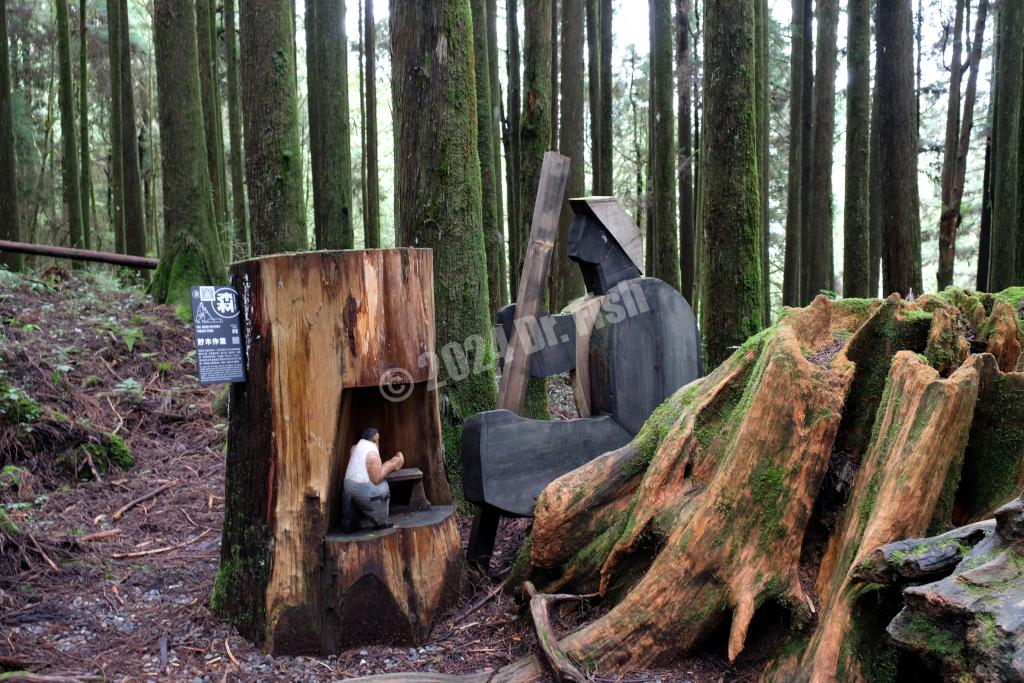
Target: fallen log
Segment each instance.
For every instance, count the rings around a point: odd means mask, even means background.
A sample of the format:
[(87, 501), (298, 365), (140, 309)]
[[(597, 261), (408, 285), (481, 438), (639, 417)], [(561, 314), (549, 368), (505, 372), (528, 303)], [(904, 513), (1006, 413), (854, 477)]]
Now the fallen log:
[(155, 269), (159, 264), (159, 259), (130, 255), (73, 248), (0, 240), (0, 252), (9, 252), (74, 260), (105, 263), (109, 264), (141, 269)]

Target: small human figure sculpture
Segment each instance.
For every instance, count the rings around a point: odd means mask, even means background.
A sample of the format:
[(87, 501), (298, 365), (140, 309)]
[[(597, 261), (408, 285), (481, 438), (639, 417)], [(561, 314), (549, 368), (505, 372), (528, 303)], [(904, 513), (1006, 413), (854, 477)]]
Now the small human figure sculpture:
[(359, 520), (360, 514), (369, 519), (375, 529), (382, 529), (392, 526), (389, 521), (390, 489), (385, 477), (393, 472), (402, 468), (405, 462), (403, 454), (399, 452), (386, 462), (382, 462), (379, 450), (380, 432), (374, 428), (368, 428), (363, 432), (360, 440), (352, 447), (344, 481), (342, 499), (342, 528), (345, 533), (350, 533), (359, 529)]

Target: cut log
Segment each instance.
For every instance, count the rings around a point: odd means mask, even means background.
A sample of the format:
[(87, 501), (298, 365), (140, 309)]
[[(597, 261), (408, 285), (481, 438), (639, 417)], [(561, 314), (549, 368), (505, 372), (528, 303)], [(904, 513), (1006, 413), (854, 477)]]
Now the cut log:
[[(919, 657), (931, 671), (931, 675), (946, 681), (977, 681), (992, 682), (1024, 680), (1024, 576), (1020, 551), (1024, 542), (1024, 499), (1018, 498), (996, 512), (996, 521), (973, 526), (957, 532), (970, 538), (980, 528), (985, 530), (984, 538), (969, 549), (965, 547), (961, 560), (949, 576), (933, 583), (907, 588), (902, 595), (906, 606), (889, 625), (888, 632), (899, 647)], [(919, 542), (927, 548), (945, 543), (943, 536)], [(897, 551), (890, 545), (876, 551), (890, 556)]]
[[(443, 466), (438, 396), (433, 381), (434, 320), (432, 263), (430, 250), (402, 249), (289, 254), (250, 260), (233, 265), (232, 280), (242, 299), (248, 382), (231, 389), (224, 524), (220, 566), (212, 598), (214, 611), (231, 619), (241, 633), (272, 653), (330, 653), (350, 643), (379, 641), (382, 629), (375, 626), (387, 622), (392, 642), (420, 643), (460, 577), (459, 539), (451, 513), (451, 497)], [(431, 511), (395, 516), (396, 530), (347, 538), (333, 534), (340, 526), (341, 490), (349, 452), (367, 426), (380, 429), (383, 458), (402, 450), (408, 467), (418, 469)]]

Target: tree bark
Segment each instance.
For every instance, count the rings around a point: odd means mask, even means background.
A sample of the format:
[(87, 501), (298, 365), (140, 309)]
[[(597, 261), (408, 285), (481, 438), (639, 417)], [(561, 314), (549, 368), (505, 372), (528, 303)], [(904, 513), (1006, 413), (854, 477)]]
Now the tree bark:
[(1016, 270), (1018, 227), (1019, 158), (1020, 150), (1020, 114), (1024, 75), (1024, 45), (1019, 38), (1024, 32), (1024, 4), (1009, 2), (1002, 4), (999, 10), (993, 124), (997, 132), (997, 143), (993, 148), (993, 178), (992, 243), (989, 287), (999, 290), (1019, 283), (1021, 274)]
[(230, 152), (229, 159), (234, 226), (234, 250), (238, 259), (248, 258), (251, 249), (245, 191), (244, 158), (239, 73), (238, 34), (236, 27), (235, 0), (224, 0), (224, 18), (227, 61), (227, 87), (229, 122), (229, 136)]
[(559, 38), (559, 11), (562, 0), (551, 0), (551, 12), (550, 35), (551, 57), (550, 63), (551, 73), (550, 79), (552, 96), (550, 113), (551, 117), (550, 150), (558, 149), (559, 139), (558, 129), (560, 96), (559, 83), (559, 51), (560, 47)]
[(248, 0), (240, 6), (242, 107), (246, 141), (246, 175), (249, 185), (249, 201), (253, 255), (305, 250), (308, 244), (303, 191), (302, 155), (300, 145), (294, 55), (294, 31), (290, 0)]
[(307, 71), (309, 83), (308, 104), (313, 193), (315, 245), (319, 249), (352, 249), (354, 245), (352, 216), (351, 162), (347, 65), (348, 45), (345, 30), (345, 0), (306, 0), (305, 19), (307, 42)]
[[(6, 0), (0, 0), (0, 175), (11, 180), (0, 184), (0, 239), (16, 241), (21, 240), (18, 190), (16, 180), (16, 166), (13, 119), (11, 97), (11, 85), (6, 12)], [(0, 256), (0, 262), (12, 271), (20, 271), (23, 266), (23, 258), (18, 254), (3, 252)]]
[(690, 40), (692, 0), (676, 0), (676, 64), (678, 87), (677, 95), (679, 116), (678, 127), (678, 158), (680, 275), (681, 293), (688, 302), (694, 302), (696, 253), (694, 197), (694, 155), (692, 139), (691, 122), (693, 69)]
[(220, 104), (220, 82), (214, 25), (212, 0), (196, 0), (197, 35), (201, 86), (203, 95), (204, 126), (206, 138), (207, 160), (213, 193), (214, 205), (220, 233), (220, 240), (226, 261), (231, 261), (231, 230), (228, 221), (228, 211), (226, 193), (226, 183), (222, 183), (225, 161), (222, 122), (222, 110)]
[(870, 68), (871, 38), (871, 0), (851, 0), (848, 7), (848, 46), (847, 53), (848, 73), (846, 139), (846, 172), (845, 187), (843, 296), (863, 298), (870, 296), (870, 211), (869, 204), (871, 81)]
[(492, 111), (492, 94), (490, 88), (490, 56), (487, 38), (488, 22), (486, 0), (470, 0), (472, 15), (473, 45), (476, 73), (476, 108), (477, 148), (479, 159), (479, 171), (482, 194), (482, 225), (485, 244), (487, 271), (488, 311), (496, 311), (504, 305), (505, 295), (504, 278), (501, 277), (503, 256), (503, 230), (498, 216), (496, 197), (500, 192), (500, 160), (496, 161), (496, 151), (493, 146), (494, 137)]
[(803, 53), (804, 0), (792, 0), (790, 75), (790, 108), (787, 189), (786, 239), (783, 290), (783, 305), (793, 307), (802, 304), (801, 273), (801, 261), (802, 195), (804, 191), (802, 186), (803, 144), (803, 115), (802, 106), (804, 85), (803, 76), (804, 69), (802, 61)]
[(679, 244), (677, 231), (676, 202), (678, 182), (675, 170), (675, 127), (673, 87), (673, 41), (672, 0), (649, 0), (649, 15), (651, 35), (651, 87), (652, 127), (651, 131), (652, 211), (656, 236), (654, 267), (650, 274), (678, 290), (680, 286)]
[(110, 161), (111, 169), (108, 188), (112, 230), (115, 238), (115, 250), (119, 253), (125, 253), (124, 197), (124, 174), (121, 129), (123, 116), (121, 101), (121, 38), (119, 0), (107, 0), (108, 44), (111, 98), (110, 121), (110, 138), (111, 142)]
[(599, 12), (601, 29), (600, 74), (600, 88), (602, 93), (600, 118), (602, 134), (601, 141), (601, 176), (602, 184), (599, 189), (599, 194), (609, 196), (614, 194), (614, 153), (612, 140), (614, 91), (613, 80), (613, 32), (614, 10), (612, 0), (600, 0)]
[(68, 7), (67, 0), (55, 0), (59, 67), (59, 100), (63, 150), (62, 167), (63, 194), (65, 217), (69, 230), (69, 242), (71, 247), (80, 248), (84, 247), (83, 230), (83, 223), (76, 124), (74, 114)]
[(762, 324), (766, 327), (771, 324), (771, 284), (769, 275), (770, 223), (769, 207), (770, 149), (770, 125), (769, 108), (770, 86), (768, 26), (770, 22), (769, 8), (767, 0), (758, 0), (755, 17), (755, 33), (757, 56), (757, 74), (755, 82), (755, 89), (757, 101), (758, 157), (759, 190), (761, 222), (761, 280), (763, 301), (762, 312)]
[[(446, 353), (464, 360), (466, 364), (450, 362), (441, 376), (453, 411), (446, 416), (445, 449), (449, 476), (458, 477), (461, 472), (461, 419), (495, 406), (496, 394), (493, 380), (494, 354), (491, 342), (491, 318), (486, 299), (478, 294), (487, 288), (486, 258), (482, 220), (482, 203), (477, 145), (476, 76), (473, 60), (473, 23), (469, 0), (446, 2), (414, 3), (392, 0), (390, 8), (396, 153), (395, 212), (398, 244), (434, 248), (435, 293), (438, 315), (438, 346)], [(476, 370), (465, 373), (457, 365)]]
[(705, 56), (704, 115), (716, 124), (705, 127), (702, 166), (702, 219), (706, 244), (703, 252), (707, 260), (702, 277), (702, 326), (706, 359), (709, 366), (717, 365), (729, 355), (729, 349), (760, 330), (762, 320), (760, 203), (757, 167), (757, 142), (754, 78), (756, 59), (754, 51), (754, 0), (731, 3), (713, 0), (705, 5), (704, 52)]
[[(247, 382), (232, 385), (225, 493), (225, 518), (220, 564), (210, 606), (268, 651), (277, 654), (330, 653), (351, 645), (423, 643), (437, 615), (454, 598), (461, 572), (459, 538), (444, 472), (435, 363), (420, 364), (421, 353), (434, 351), (433, 287), (430, 251), (422, 249), (298, 253), (250, 260), (234, 265), (231, 283), (243, 294), (241, 305), (247, 332)], [(381, 429), (381, 454), (406, 453), (408, 467), (420, 470), (429, 511), (400, 510), (404, 502), (395, 483), (391, 484), (393, 529), (340, 535), (341, 488), (350, 449), (369, 425)], [(377, 383), (388, 368), (408, 369), (401, 386), (403, 400), (388, 400)], [(320, 436), (316, 439), (296, 438), (299, 431)]]
[[(583, 95), (584, 72), (583, 65), (584, 40), (583, 35), (584, 23), (583, 0), (561, 0), (560, 15), (561, 22), (560, 39), (560, 88), (558, 150), (571, 159), (569, 177), (562, 209), (556, 252), (552, 265), (556, 286), (553, 292), (551, 311), (559, 311), (570, 301), (584, 294), (583, 280), (577, 265), (567, 257), (569, 232), (573, 216), (568, 199), (585, 195), (585, 177)], [(673, 261), (677, 249), (672, 249)]]
[(877, 296), (881, 285), (882, 275), (883, 242), (882, 223), (882, 205), (881, 201), (882, 189), (880, 140), (880, 107), (876, 86), (873, 93), (871, 107), (869, 177), (869, 255), (870, 259), (869, 286), (870, 296)]
[(376, 79), (375, 28), (373, 6), (373, 0), (366, 0), (365, 8), (364, 37), (366, 65), (366, 162), (367, 184), (365, 238), (366, 248), (377, 248), (381, 247), (380, 230), (379, 184), (376, 103)]
[(509, 274), (507, 263), (506, 218), (502, 189), (502, 146), (501, 142), (502, 108), (502, 92), (499, 74), (499, 61), (497, 39), (497, 0), (487, 0), (487, 27), (489, 76), (491, 97), (491, 110), (492, 146), (494, 161), (496, 219), (499, 255), (497, 276), (501, 282), (502, 305), (508, 304)]
[(147, 252), (146, 221), (143, 199), (134, 98), (134, 82), (132, 77), (129, 22), (127, 0), (120, 0), (120, 8), (119, 29), (121, 33), (119, 54), (121, 62), (119, 73), (121, 78), (120, 94), (122, 115), (121, 140), (123, 179), (124, 213), (125, 229), (125, 252), (131, 255), (144, 256)]
[(177, 0), (155, 0), (154, 25), (163, 175), (164, 228), (162, 257), (149, 290), (157, 301), (177, 306), (180, 314), (191, 316), (190, 287), (198, 283), (219, 284), (226, 280), (226, 272), (213, 205), (209, 173), (207, 168), (194, 4)]
[(984, 173), (982, 193), (982, 204), (979, 231), (978, 264), (976, 278), (976, 291), (986, 291), (988, 287), (990, 266), (991, 242), (992, 194), (992, 133), (986, 140)]
[(87, 0), (79, 0), (79, 97), (80, 185), (82, 201), (83, 241), (85, 249), (91, 249), (93, 226), (91, 220), (93, 215), (92, 196), (90, 144), (88, 81), (88, 41)]
[(814, 62), (815, 55), (814, 44), (814, 11), (813, 0), (804, 0), (802, 33), (803, 99), (801, 104), (803, 132), (802, 136), (801, 203), (801, 273), (800, 278), (802, 290), (800, 305), (808, 304), (816, 296), (811, 286), (811, 270), (812, 234), (814, 227), (810, 221), (813, 179), (814, 145), (814, 95), (815, 85)]
[(587, 57), (587, 86), (590, 135), (591, 193), (595, 196), (599, 194), (602, 183), (601, 175), (603, 167), (601, 159), (603, 132), (601, 114), (601, 103), (603, 95), (600, 78), (601, 68), (601, 53), (600, 49), (601, 21), (599, 0), (584, 0), (585, 6)]
[(835, 85), (838, 62), (837, 41), (837, 30), (839, 15), (839, 0), (818, 0), (817, 5), (818, 28), (815, 60), (816, 68), (814, 91), (814, 137), (812, 163), (813, 175), (809, 190), (811, 197), (809, 220), (810, 230), (810, 252), (806, 255), (810, 262), (809, 296), (813, 297), (823, 291), (835, 291), (833, 271), (833, 214), (832, 191), (833, 141), (835, 133)]
[(937, 278), (938, 289), (942, 290), (952, 284), (955, 258), (955, 236), (961, 220), (958, 207), (954, 211), (952, 194), (959, 146), (958, 139), (961, 115), (961, 101), (963, 37), (966, 7), (966, 0), (957, 0), (953, 27), (952, 56), (949, 68), (950, 78), (943, 156), (940, 183), (939, 258)]
[(919, 216), (917, 127), (914, 102), (913, 15), (910, 0), (880, 0), (877, 6), (876, 24), (878, 63), (876, 70), (876, 93), (880, 103), (879, 122), (882, 228), (886, 245), (884, 268), (886, 289), (908, 295), (912, 289), (915, 294), (922, 292), (920, 220)]
[(505, 133), (506, 141), (506, 170), (508, 230), (508, 264), (510, 300), (516, 301), (518, 297), (517, 291), (523, 251), (526, 240), (521, 219), (520, 205), (522, 200), (520, 186), (522, 156), (521, 133), (522, 89), (520, 55), (520, 35), (518, 23), (518, 2), (513, 1), (508, 3), (507, 12), (507, 39), (508, 109)]

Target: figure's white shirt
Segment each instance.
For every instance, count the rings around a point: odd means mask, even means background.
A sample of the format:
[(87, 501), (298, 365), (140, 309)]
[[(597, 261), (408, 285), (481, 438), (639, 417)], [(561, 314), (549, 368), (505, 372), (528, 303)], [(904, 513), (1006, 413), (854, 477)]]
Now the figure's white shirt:
[(375, 454), (379, 456), (378, 446), (370, 440), (361, 439), (358, 443), (353, 446), (350, 453), (350, 457), (345, 476), (345, 480), (357, 483), (371, 483), (366, 462), (367, 457), (371, 454)]

